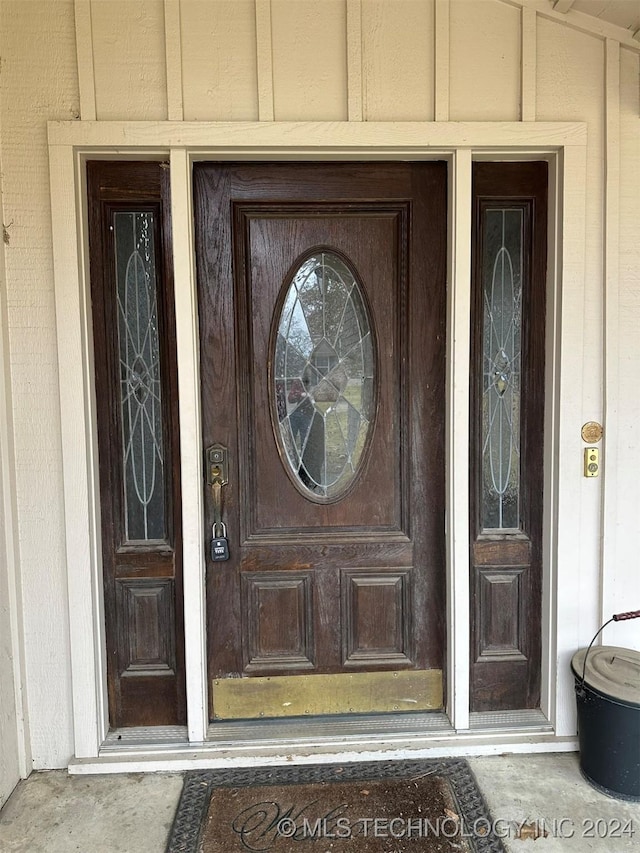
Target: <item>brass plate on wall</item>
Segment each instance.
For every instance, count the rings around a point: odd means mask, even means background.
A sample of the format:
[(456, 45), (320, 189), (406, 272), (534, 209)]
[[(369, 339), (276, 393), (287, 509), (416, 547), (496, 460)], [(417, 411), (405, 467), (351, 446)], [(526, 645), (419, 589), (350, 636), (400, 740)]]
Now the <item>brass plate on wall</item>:
[(212, 683), (214, 716), (215, 720), (268, 718), (358, 713), (371, 713), (436, 710), (443, 707), (442, 671), (437, 669), (384, 672), (328, 674), (217, 679)]
[(581, 433), (583, 441), (589, 444), (597, 442), (601, 440), (603, 433), (603, 427), (597, 422), (592, 421), (584, 424), (581, 430)]

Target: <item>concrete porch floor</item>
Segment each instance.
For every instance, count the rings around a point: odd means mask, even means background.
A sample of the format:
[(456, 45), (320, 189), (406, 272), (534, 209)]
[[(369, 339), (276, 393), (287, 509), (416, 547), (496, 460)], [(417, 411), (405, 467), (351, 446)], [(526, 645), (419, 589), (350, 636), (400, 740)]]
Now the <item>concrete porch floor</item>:
[[(182, 774), (162, 773), (90, 776), (70, 776), (64, 771), (36, 772), (20, 783), (0, 813), (0, 853), (163, 853), (182, 785)], [(602, 795), (585, 782), (580, 774), (577, 754), (560, 753), (539, 755), (510, 755), (468, 759), (509, 852), (555, 853), (561, 851), (620, 853), (638, 849), (640, 842), (640, 804), (631, 804)], [(549, 836), (521, 839), (515, 838), (517, 826), (525, 822), (541, 825), (545, 822)], [(404, 849), (399, 841), (398, 853)]]

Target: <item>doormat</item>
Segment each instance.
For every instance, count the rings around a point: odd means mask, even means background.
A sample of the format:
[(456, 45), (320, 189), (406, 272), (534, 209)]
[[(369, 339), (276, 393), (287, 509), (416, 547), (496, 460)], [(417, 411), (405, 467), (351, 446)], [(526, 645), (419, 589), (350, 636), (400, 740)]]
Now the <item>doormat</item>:
[(186, 772), (183, 789), (165, 853), (354, 853), (506, 853), (471, 769), (464, 759), (381, 762), (193, 772)]

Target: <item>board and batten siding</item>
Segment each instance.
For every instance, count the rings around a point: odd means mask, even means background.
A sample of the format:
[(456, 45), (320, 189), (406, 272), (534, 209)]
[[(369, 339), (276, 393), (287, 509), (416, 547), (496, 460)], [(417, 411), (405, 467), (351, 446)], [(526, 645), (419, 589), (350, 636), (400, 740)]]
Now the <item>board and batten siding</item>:
[[(619, 47), (611, 29), (589, 32), (534, 0), (349, 0), (74, 0), (0, 0), (0, 156), (2, 164), (6, 310), (14, 452), (10, 455), (20, 545), (15, 556), (23, 602), (26, 691), (34, 768), (64, 767), (73, 753), (60, 419), (46, 129), (47, 120), (396, 121), (584, 121), (588, 124), (587, 248), (585, 262), (585, 312), (577, 339), (561, 343), (582, 353), (582, 420), (606, 420), (602, 478), (578, 481), (583, 459), (580, 435), (575, 436), (576, 481), (581, 534), (574, 556), (580, 567), (574, 601), (560, 604), (559, 618), (576, 620), (580, 638), (587, 643), (604, 614), (626, 608), (640, 596), (636, 559), (640, 548), (640, 486), (635, 476), (640, 452), (640, 399), (636, 391), (640, 365), (640, 106), (638, 102), (639, 54), (628, 42)], [(638, 646), (632, 627), (618, 625), (607, 641)], [(617, 66), (620, 85), (611, 77)]]

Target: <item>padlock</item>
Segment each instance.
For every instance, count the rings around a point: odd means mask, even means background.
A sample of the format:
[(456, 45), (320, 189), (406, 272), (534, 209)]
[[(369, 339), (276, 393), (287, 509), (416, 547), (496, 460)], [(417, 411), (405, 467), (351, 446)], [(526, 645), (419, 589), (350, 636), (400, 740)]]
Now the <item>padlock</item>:
[[(212, 525), (211, 558), (212, 561), (225, 561), (229, 559), (229, 547), (226, 535), (226, 525), (222, 522)], [(218, 526), (220, 527), (223, 535), (219, 537), (216, 535)]]

